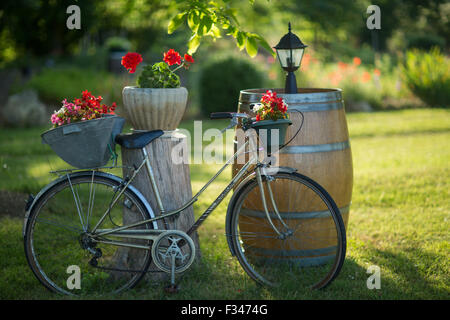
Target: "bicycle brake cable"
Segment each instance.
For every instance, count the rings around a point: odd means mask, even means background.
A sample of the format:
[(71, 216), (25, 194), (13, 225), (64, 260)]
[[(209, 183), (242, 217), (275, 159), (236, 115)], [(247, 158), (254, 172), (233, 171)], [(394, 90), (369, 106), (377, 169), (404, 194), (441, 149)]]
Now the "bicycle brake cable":
[(278, 150), (280, 150), (286, 146), (290, 143), (291, 143), (293, 139), (295, 139), (298, 134), (302, 128), (302, 127), (304, 123), (304, 116), (302, 112), (298, 110), (293, 109), (293, 111), (295, 111), (301, 114), (302, 118), (302, 121), (297, 131), (291, 139), (286, 143), (281, 146)]

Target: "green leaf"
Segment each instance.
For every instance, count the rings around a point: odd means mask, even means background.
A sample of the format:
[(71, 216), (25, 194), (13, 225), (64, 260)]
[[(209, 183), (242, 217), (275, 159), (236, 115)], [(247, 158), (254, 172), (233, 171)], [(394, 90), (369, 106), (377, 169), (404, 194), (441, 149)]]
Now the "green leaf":
[(203, 35), (208, 33), (211, 29), (213, 21), (208, 15), (202, 14), (199, 25), (197, 29), (197, 32), (199, 36), (203, 36)]
[(194, 54), (199, 46), (201, 41), (200, 42), (201, 37), (200, 37), (196, 34), (194, 34), (190, 39), (188, 43), (188, 52), (186, 52), (190, 55)]
[(271, 54), (274, 58), (276, 57), (276, 53), (273, 49), (264, 38), (258, 35), (256, 35), (256, 39), (257, 38), (260, 45)]
[(256, 56), (258, 49), (257, 43), (255, 37), (253, 36), (249, 36), (247, 37), (246, 50), (249, 56), (253, 58), (254, 57)]
[(208, 33), (211, 29), (213, 24), (213, 21), (211, 17), (209, 16), (205, 16), (202, 18), (202, 22), (204, 26), (204, 31), (203, 29), (204, 34)]
[(168, 34), (172, 34), (184, 21), (184, 18), (187, 13), (185, 12), (186, 13), (181, 13), (177, 15), (169, 22), (168, 29)]
[(214, 38), (221, 38), (221, 33), (219, 28), (214, 24), (213, 24), (209, 33), (209, 35), (210, 35)]
[(187, 22), (188, 20), (188, 25), (194, 34), (195, 33), (196, 33), (198, 29), (199, 25), (198, 12), (197, 10), (193, 10), (189, 12)]
[(243, 50), (245, 46), (245, 43), (246, 37), (244, 32), (239, 31), (238, 33), (237, 31), (236, 42), (237, 40), (237, 45), (240, 50)]

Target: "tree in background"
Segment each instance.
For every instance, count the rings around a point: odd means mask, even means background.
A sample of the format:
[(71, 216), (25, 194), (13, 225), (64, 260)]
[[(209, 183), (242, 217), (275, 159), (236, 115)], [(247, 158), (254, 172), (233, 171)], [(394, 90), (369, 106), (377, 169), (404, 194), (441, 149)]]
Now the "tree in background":
[(1, 0), (0, 15), (0, 52), (3, 59), (19, 58), (26, 55), (39, 57), (47, 55), (51, 53), (60, 54), (67, 54), (78, 44), (78, 40), (82, 37), (84, 33), (91, 29), (96, 22), (96, 2), (85, 0), (79, 0), (77, 4), (83, 7), (82, 16), (83, 25), (81, 30), (69, 30), (66, 26), (66, 20), (68, 16), (66, 12), (67, 7), (74, 3), (70, 0), (50, 1), (9, 0)]
[[(238, 20), (238, 15), (242, 15), (234, 6), (237, 1), (225, 0), (204, 1), (200, 0), (179, 0), (174, 2), (174, 7), (180, 12), (170, 20), (168, 27), (168, 34), (172, 33), (186, 22), (191, 31), (191, 36), (188, 42), (188, 53), (191, 54), (195, 53), (201, 42), (204, 37), (208, 36), (215, 40), (222, 37), (222, 34), (234, 37), (237, 45), (240, 50), (245, 49), (249, 56), (254, 57), (258, 51), (258, 46), (261, 46), (273, 55), (272, 48), (262, 36), (256, 33), (244, 30)], [(255, 0), (248, 0), (250, 5), (254, 4)]]

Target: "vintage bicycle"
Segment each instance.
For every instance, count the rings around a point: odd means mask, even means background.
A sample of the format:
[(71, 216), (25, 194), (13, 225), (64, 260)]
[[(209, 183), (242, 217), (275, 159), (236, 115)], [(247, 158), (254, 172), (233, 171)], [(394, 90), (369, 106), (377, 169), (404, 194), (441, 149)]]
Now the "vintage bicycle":
[[(162, 272), (170, 274), (170, 288), (176, 288), (175, 275), (186, 271), (195, 262), (196, 248), (191, 237), (232, 189), (233, 193), (227, 208), (225, 231), (229, 248), (247, 274), (260, 284), (283, 289), (292, 285), (297, 290), (304, 288), (322, 289), (332, 282), (339, 273), (344, 261), (346, 249), (345, 227), (339, 210), (332, 198), (318, 183), (288, 167), (274, 167), (272, 157), (261, 158), (251, 120), (247, 113), (212, 113), (211, 119), (231, 119), (230, 129), (240, 123), (246, 133), (252, 133), (223, 166), (188, 202), (176, 210), (165, 211), (149, 159), (159, 155), (148, 155), (145, 146), (164, 134), (161, 130), (118, 134), (114, 140), (123, 148), (142, 149), (142, 162), (134, 166), (131, 176), (122, 178), (97, 168), (82, 170), (71, 169), (55, 171), (60, 177), (44, 188), (28, 203), (23, 232), (26, 258), (35, 276), (47, 288), (54, 292), (71, 295), (117, 293), (133, 287), (149, 272)], [(187, 232), (176, 229), (176, 218), (192, 205), (221, 173), (241, 154), (250, 152), (249, 158), (220, 194), (197, 220)], [(159, 208), (158, 215), (138, 189), (133, 186), (133, 180), (143, 168), (147, 170)], [(77, 267), (82, 275), (77, 288), (68, 287), (69, 266)], [(313, 203), (318, 210), (313, 212), (304, 212), (304, 205)]]

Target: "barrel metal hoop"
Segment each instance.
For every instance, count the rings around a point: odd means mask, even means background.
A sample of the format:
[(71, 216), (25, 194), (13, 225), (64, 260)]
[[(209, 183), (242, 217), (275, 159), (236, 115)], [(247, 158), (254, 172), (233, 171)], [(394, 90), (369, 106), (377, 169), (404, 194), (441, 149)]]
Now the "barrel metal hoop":
[[(325, 211), (305, 212), (280, 212), (281, 218), (286, 220), (293, 219), (307, 219), (322, 218), (326, 218), (331, 217), (330, 210), (323, 210)], [(246, 217), (265, 218), (265, 211), (259, 211), (245, 208), (241, 208), (240, 216), (241, 215)], [(349, 213), (350, 205), (338, 209), (342, 215), (343, 214)], [(269, 212), (270, 218), (277, 219), (277, 215), (273, 212)]]
[(293, 111), (292, 110), (304, 112), (317, 112), (321, 111), (338, 110), (343, 108), (344, 104), (340, 101), (336, 101), (336, 102), (325, 103), (309, 104), (301, 104), (289, 103), (287, 112)]
[[(303, 112), (318, 112), (323, 111), (338, 110), (343, 109), (344, 105), (343, 101), (332, 101), (334, 102), (322, 103), (289, 103), (287, 112), (294, 111), (292, 110)], [(249, 103), (238, 102), (239, 106), (239, 110), (242, 112), (249, 111), (248, 105)]]
[[(342, 89), (310, 88), (311, 89), (306, 88), (305, 90), (301, 91), (296, 94), (287, 94), (283, 93), (281, 89), (270, 89), (273, 91), (278, 92), (278, 96), (285, 99), (288, 104), (295, 103), (317, 103), (321, 102), (323, 103), (327, 103), (331, 101), (338, 101), (342, 100)], [(267, 89), (248, 89), (244, 90), (241, 90), (240, 94), (239, 101), (243, 103), (255, 103), (259, 102), (261, 98), (265, 93)]]
[[(327, 263), (333, 261), (336, 257), (336, 253), (329, 255), (310, 257), (294, 258), (296, 257), (289, 258), (285, 258), (289, 263), (300, 267), (304, 267), (319, 266)], [(258, 259), (265, 263), (271, 264), (269, 263), (280, 264), (280, 258), (278, 257), (269, 258), (271, 257), (257, 256), (257, 255), (251, 258)], [(264, 254), (262, 251), (260, 254)]]
[(287, 258), (296, 257), (308, 257), (320, 255), (328, 255), (336, 253), (337, 246), (329, 246), (331, 247), (319, 248), (315, 249), (293, 250), (281, 250), (264, 248), (256, 247), (247, 248), (246, 250), (254, 253), (272, 257), (283, 257)]
[(324, 152), (339, 151), (344, 150), (350, 148), (350, 143), (347, 139), (347, 141), (326, 144), (312, 145), (287, 146), (280, 150), (279, 154), (296, 154), (311, 153)]

